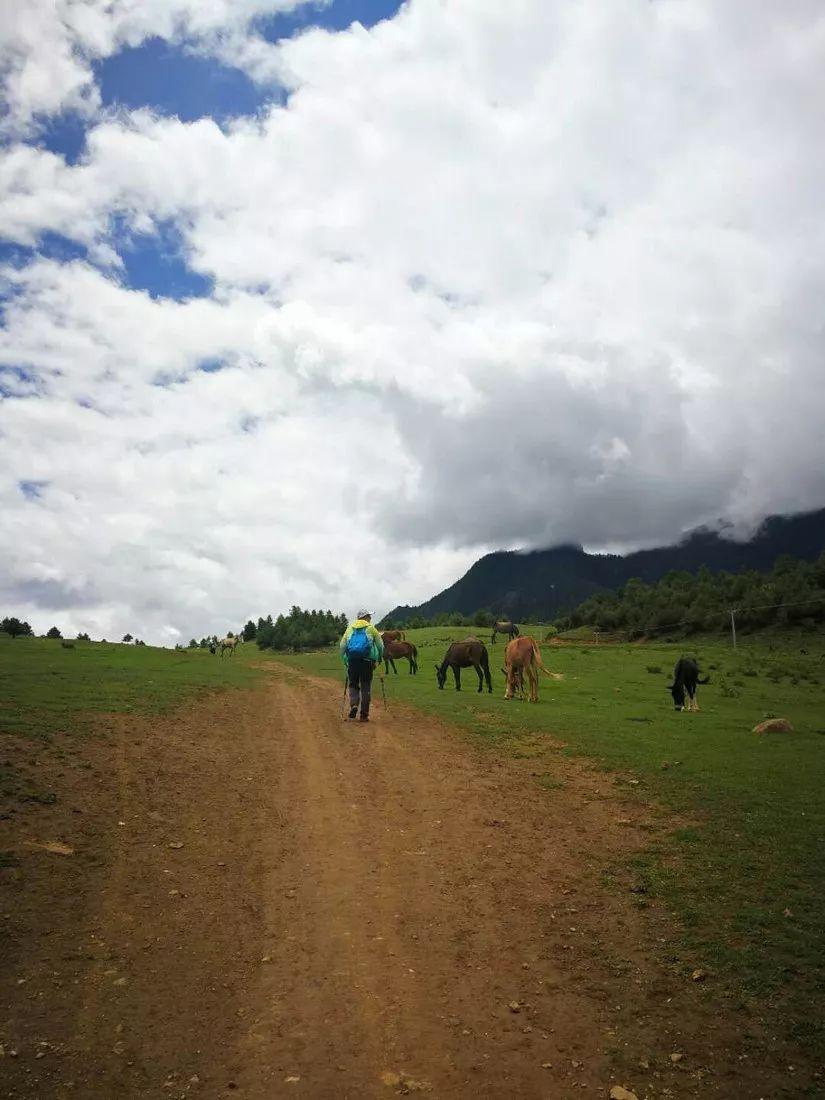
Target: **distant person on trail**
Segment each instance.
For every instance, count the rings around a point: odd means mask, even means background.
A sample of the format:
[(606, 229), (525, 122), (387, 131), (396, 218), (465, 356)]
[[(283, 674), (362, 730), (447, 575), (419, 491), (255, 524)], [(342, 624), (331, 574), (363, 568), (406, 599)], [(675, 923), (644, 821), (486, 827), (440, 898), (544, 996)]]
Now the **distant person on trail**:
[(349, 689), (349, 719), (354, 721), (360, 707), (360, 721), (368, 722), (371, 694), (371, 686), (374, 668), (383, 658), (384, 648), (382, 638), (377, 630), (371, 623), (371, 614), (367, 611), (359, 611), (357, 619), (348, 626), (339, 643), (339, 648), (344, 662), (347, 668), (347, 681)]

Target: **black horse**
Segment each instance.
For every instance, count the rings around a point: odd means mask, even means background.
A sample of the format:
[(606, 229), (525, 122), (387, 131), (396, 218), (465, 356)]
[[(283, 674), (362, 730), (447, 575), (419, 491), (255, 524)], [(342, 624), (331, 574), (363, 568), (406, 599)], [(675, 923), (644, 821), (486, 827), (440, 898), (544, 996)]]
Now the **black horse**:
[(675, 666), (673, 683), (667, 687), (672, 694), (675, 710), (699, 710), (696, 699), (696, 692), (697, 684), (706, 684), (710, 682), (710, 677), (700, 679), (698, 665), (692, 658), (681, 657)]
[(474, 667), (479, 678), (478, 693), (482, 692), (485, 677), (488, 690), (492, 694), (492, 688), (488, 653), (485, 645), (476, 639), (471, 638), (460, 642), (455, 642), (450, 645), (440, 666), (436, 665), (438, 687), (443, 690), (446, 679), (448, 667), (453, 669), (456, 690), (461, 690), (460, 675), (461, 668)]

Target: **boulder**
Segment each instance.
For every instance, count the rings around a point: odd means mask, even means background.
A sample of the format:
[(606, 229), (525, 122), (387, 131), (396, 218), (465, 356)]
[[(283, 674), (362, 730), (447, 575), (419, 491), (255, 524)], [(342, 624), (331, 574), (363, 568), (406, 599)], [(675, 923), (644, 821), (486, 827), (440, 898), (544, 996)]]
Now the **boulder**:
[(787, 719), (781, 718), (773, 718), (762, 722), (754, 727), (752, 733), (761, 734), (772, 732), (793, 732), (793, 726)]

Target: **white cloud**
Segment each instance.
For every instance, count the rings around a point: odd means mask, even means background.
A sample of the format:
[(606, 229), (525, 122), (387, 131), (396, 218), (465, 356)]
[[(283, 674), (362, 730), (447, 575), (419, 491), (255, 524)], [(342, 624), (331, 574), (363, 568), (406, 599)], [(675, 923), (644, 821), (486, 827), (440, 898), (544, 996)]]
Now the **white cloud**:
[[(245, 617), (297, 603), (384, 607), (430, 596), (488, 547), (582, 540), (592, 546), (662, 542), (717, 516), (746, 525), (767, 513), (825, 504), (821, 303), (825, 286), (822, 210), (825, 21), (817, 4), (762, 5), (674, 0), (635, 4), (412, 0), (391, 22), (338, 34), (314, 31), (275, 46), (261, 44), (248, 29), (258, 6), (164, 4), (115, 7), (119, 29), (72, 31), (98, 57), (138, 33), (184, 34), (293, 89), (287, 106), (222, 129), (208, 119), (188, 125), (143, 111), (102, 121), (89, 131), (87, 157), (76, 167), (18, 142), (0, 164), (0, 230), (25, 246), (49, 229), (106, 255), (115, 215), (140, 233), (170, 222), (180, 231), (188, 264), (216, 280), (212, 298), (172, 303), (127, 288), (122, 271), (38, 260), (6, 274), (13, 292), (0, 345), (6, 389), (20, 394), (0, 411), (7, 465), (0, 497), (14, 531), (3, 600), (18, 592), (85, 628), (162, 637), (231, 628)], [(17, 482), (44, 481), (39, 499), (25, 500)], [(227, 365), (215, 374), (197, 368), (214, 357)]]

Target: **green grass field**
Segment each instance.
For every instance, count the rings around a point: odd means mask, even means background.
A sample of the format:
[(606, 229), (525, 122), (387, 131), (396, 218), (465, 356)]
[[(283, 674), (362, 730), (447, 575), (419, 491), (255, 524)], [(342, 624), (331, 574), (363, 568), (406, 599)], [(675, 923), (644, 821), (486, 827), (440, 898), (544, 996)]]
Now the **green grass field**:
[(0, 632), (0, 732), (21, 734), (28, 737), (43, 737), (72, 725), (76, 729), (79, 715), (106, 712), (154, 713), (172, 707), (205, 690), (221, 690), (229, 686), (241, 687), (252, 682), (256, 675), (248, 662), (216, 659), (206, 650), (176, 651), (162, 648), (109, 643), (76, 642), (71, 650), (63, 648), (58, 640), (25, 637), (13, 639)]
[[(701, 959), (718, 981), (749, 995), (776, 997), (776, 1008), (795, 1037), (825, 1052), (825, 733), (825, 640), (817, 636), (741, 640), (737, 650), (718, 639), (679, 644), (542, 646), (546, 666), (565, 677), (558, 681), (542, 677), (538, 705), (504, 700), (503, 641), (490, 649), (494, 694), (476, 694), (476, 673), (465, 669), (460, 694), (454, 690), (451, 673), (444, 691), (437, 690), (434, 667), (451, 639), (468, 635), (465, 627), (409, 631), (407, 637), (419, 647), (419, 676), (409, 676), (403, 662), (387, 680), (388, 696), (431, 712), (513, 752), (542, 734), (565, 745), (560, 751), (591, 758), (613, 772), (625, 791), (669, 806), (694, 824), (678, 829), (636, 861), (635, 872), (647, 889), (638, 902), (657, 895), (678, 915), (684, 930), (683, 945), (671, 962), (688, 972)], [(712, 683), (699, 689), (699, 713), (676, 713), (666, 689), (675, 660), (681, 653), (695, 654)], [(283, 658), (305, 670), (344, 679), (336, 651)], [(791, 734), (754, 735), (750, 729), (767, 716), (789, 717), (796, 730)], [(553, 792), (559, 785), (550, 770), (537, 784)]]
[[(25, 637), (15, 639), (0, 632), (0, 749), (5, 735), (45, 740), (62, 731), (76, 737), (90, 734), (95, 716), (104, 713), (133, 713), (145, 715), (166, 711), (206, 691), (219, 691), (251, 684), (260, 674), (247, 661), (214, 657), (206, 650), (175, 651), (161, 648), (110, 643), (75, 642), (72, 649), (63, 648), (59, 640)], [(0, 795), (29, 801), (54, 800), (53, 792), (36, 789), (22, 779), (11, 753), (0, 754)], [(257, 655), (257, 647), (249, 647)]]

